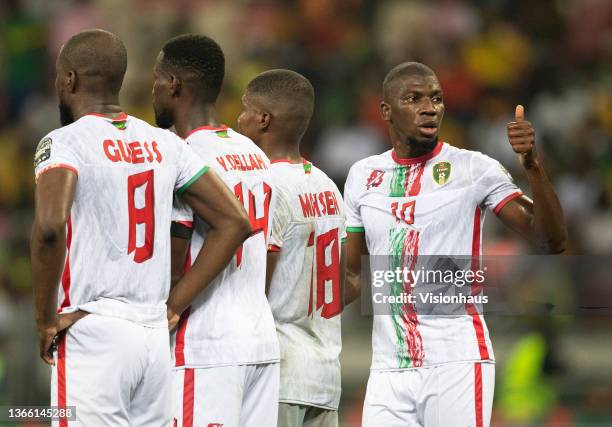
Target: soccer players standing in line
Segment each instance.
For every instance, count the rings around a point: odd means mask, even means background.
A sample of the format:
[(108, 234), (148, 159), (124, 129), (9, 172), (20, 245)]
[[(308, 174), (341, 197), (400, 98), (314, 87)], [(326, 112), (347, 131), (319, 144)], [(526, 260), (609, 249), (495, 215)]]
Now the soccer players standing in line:
[[(174, 412), (178, 425), (186, 427), (219, 425), (230, 426), (276, 427), (279, 379), (279, 350), (273, 318), (265, 293), (265, 283), (268, 225), (273, 190), (268, 157), (252, 141), (218, 122), (215, 105), (224, 77), (224, 55), (217, 43), (208, 37), (197, 35), (183, 35), (170, 40), (164, 45), (155, 65), (153, 96), (157, 124), (165, 129), (174, 125), (176, 132), (187, 140), (195, 153), (215, 170), (247, 210), (254, 233), (239, 249), (230, 263), (195, 300), (183, 313), (173, 340), (175, 361)], [(172, 238), (174, 277), (182, 275), (186, 257), (189, 265), (201, 246), (209, 242), (211, 229), (207, 219), (193, 213), (178, 198), (173, 215)]]
[[(560, 204), (536, 154), (534, 131), (530, 123), (524, 120), (523, 106), (516, 107), (515, 121), (507, 125), (509, 141), (527, 175), (534, 201), (523, 196), (503, 167), (496, 161), (480, 153), (456, 148), (438, 140), (438, 131), (444, 112), (442, 89), (433, 71), (420, 63), (403, 63), (392, 69), (384, 80), (381, 113), (388, 126), (393, 150), (357, 162), (351, 169), (345, 187), (348, 240), (348, 265), (347, 280), (356, 281), (360, 275), (362, 254), (385, 256), (400, 264), (388, 266), (414, 268), (421, 255), (466, 255), (476, 257), (472, 268), (479, 268), (478, 257), (481, 253), (481, 233), (485, 208), (490, 209), (504, 224), (549, 253), (559, 253), (565, 249), (566, 233)], [(471, 303), (466, 305), (465, 316), (419, 316), (412, 304), (405, 304), (398, 310), (391, 310), (391, 315), (374, 315), (373, 336), (373, 358), (363, 414), (363, 425), (387, 427), (413, 425), (432, 427), (441, 426), (489, 426), (494, 384), (494, 356), (484, 320)], [(410, 292), (410, 283), (396, 283), (389, 287), (399, 292)]]
[(300, 141), (308, 126), (314, 107), (314, 90), (309, 81), (299, 74), (288, 70), (271, 70), (261, 74), (250, 82), (242, 99), (243, 110), (238, 120), (239, 130), (257, 143), (271, 159), (273, 180), (278, 201), (272, 217), (268, 261), (269, 300), (273, 311), (281, 349), (281, 382), (278, 426), (285, 427), (318, 426), (323, 427), (337, 426), (338, 420), (337, 412), (340, 396), (340, 372), (339, 355), (341, 348), (340, 314), (343, 306), (341, 273), (344, 265), (344, 208), (342, 198), (336, 186), (323, 172), (301, 157), (299, 149)]
[[(56, 89), (58, 93), (62, 128), (52, 131), (38, 145), (35, 157), (36, 189), (36, 209), (31, 240), (31, 259), (41, 357), (52, 366), (52, 405), (75, 406), (79, 426), (170, 426), (170, 355), (166, 301), (170, 290), (170, 222), (174, 192), (179, 191), (190, 206), (210, 223), (214, 236), (201, 252), (196, 265), (173, 289), (179, 295), (188, 295), (211, 280), (228, 262), (237, 248), (250, 233), (249, 222), (241, 206), (214, 173), (208, 172), (206, 164), (197, 158), (183, 141), (170, 132), (153, 127), (122, 112), (117, 99), (126, 69), (127, 55), (123, 43), (113, 34), (100, 30), (90, 30), (75, 35), (63, 46), (57, 61)], [(60, 331), (56, 355), (53, 343)], [(57, 424), (68, 426), (65, 417)]]

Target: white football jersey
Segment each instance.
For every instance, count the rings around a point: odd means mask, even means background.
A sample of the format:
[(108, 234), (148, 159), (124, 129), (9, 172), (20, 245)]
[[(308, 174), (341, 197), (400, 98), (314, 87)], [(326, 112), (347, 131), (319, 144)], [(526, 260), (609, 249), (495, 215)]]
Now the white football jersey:
[[(186, 138), (195, 153), (211, 167), (243, 204), (249, 216), (253, 230), (257, 232), (245, 241), (229, 264), (194, 301), (181, 317), (177, 330), (172, 339), (175, 367), (199, 367), (277, 362), (279, 358), (278, 340), (276, 335), (272, 314), (265, 293), (268, 224), (274, 201), (269, 159), (251, 140), (229, 128), (213, 128), (207, 126), (196, 129)], [(193, 221), (194, 228), (188, 258), (189, 264), (194, 260), (204, 243), (209, 226), (177, 198), (172, 220), (178, 222)]]
[(280, 251), (278, 260), (270, 286), (269, 299), (276, 325), (281, 351), (281, 373), (280, 402), (304, 404), (337, 410), (340, 397), (340, 370), (339, 355), (341, 348), (341, 316), (343, 293), (341, 287), (339, 266), (342, 242), (346, 235), (343, 199), (335, 184), (320, 170), (309, 163), (297, 164), (282, 160), (275, 160), (272, 165), (272, 176), (278, 199), (273, 216), (269, 250)]
[[(364, 232), (370, 255), (388, 260), (388, 269), (405, 268), (417, 271), (427, 255), (476, 257), (470, 268), (478, 269), (482, 238), (481, 233), (486, 207), (497, 214), (506, 203), (522, 194), (500, 163), (478, 152), (461, 149), (440, 142), (430, 154), (411, 159), (399, 159), (393, 150), (359, 161), (350, 169), (345, 188), (345, 200), (347, 211), (347, 232)], [(418, 313), (416, 305), (407, 301), (402, 305), (390, 304), (389, 314), (375, 315), (373, 323), (373, 353), (372, 370), (402, 369), (461, 361), (494, 360), (493, 352), (484, 318), (472, 303), (465, 304), (465, 309), (455, 315), (423, 315)], [(401, 282), (388, 284), (392, 295), (398, 295), (411, 289), (402, 277)]]
[(96, 314), (118, 317), (154, 326), (167, 327), (166, 303), (170, 286), (170, 224), (174, 191), (183, 191), (208, 168), (203, 161), (195, 157), (186, 143), (171, 132), (154, 127), (139, 119), (123, 114), (115, 119), (96, 114), (89, 114), (69, 125), (50, 132), (38, 145), (35, 157), (36, 178), (49, 169), (61, 167), (74, 171), (78, 177), (74, 199), (67, 225), (67, 254), (58, 297), (59, 312), (67, 313), (81, 309)]

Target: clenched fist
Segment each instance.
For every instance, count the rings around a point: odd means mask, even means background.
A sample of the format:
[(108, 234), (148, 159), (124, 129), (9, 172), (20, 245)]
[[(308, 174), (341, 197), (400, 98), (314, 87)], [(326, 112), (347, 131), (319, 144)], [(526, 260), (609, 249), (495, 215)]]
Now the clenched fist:
[(525, 120), (524, 106), (518, 104), (515, 111), (515, 121), (511, 122), (507, 124), (507, 130), (508, 138), (514, 152), (518, 154), (521, 165), (525, 168), (529, 168), (537, 165), (537, 159), (535, 145), (535, 132), (531, 123)]

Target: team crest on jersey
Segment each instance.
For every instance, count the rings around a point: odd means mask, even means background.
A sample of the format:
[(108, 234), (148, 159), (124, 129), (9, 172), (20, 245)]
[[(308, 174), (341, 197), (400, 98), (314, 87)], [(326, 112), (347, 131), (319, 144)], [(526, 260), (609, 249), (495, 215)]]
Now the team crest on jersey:
[(366, 185), (366, 189), (368, 189), (368, 190), (373, 187), (378, 187), (383, 181), (384, 173), (386, 172), (379, 170), (374, 170), (370, 175), (367, 181)]
[(439, 162), (434, 165), (433, 170), (433, 178), (436, 183), (440, 185), (443, 185), (449, 181), (451, 173), (451, 164), (448, 162)]
[(37, 147), (34, 159), (34, 166), (36, 167), (41, 163), (49, 159), (51, 152), (52, 140), (49, 136), (40, 141)]

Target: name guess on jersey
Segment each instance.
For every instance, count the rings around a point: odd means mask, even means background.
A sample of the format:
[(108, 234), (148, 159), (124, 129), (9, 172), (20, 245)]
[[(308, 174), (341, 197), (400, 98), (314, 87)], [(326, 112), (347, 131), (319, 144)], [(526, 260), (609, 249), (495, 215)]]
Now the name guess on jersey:
[(226, 172), (229, 170), (248, 171), (269, 169), (262, 157), (258, 154), (252, 153), (254, 154), (227, 154), (224, 156), (218, 156), (216, 159)]
[(339, 205), (336, 196), (333, 191), (326, 191), (318, 193), (306, 193), (298, 195), (304, 217), (319, 217), (325, 215), (334, 215), (339, 214)]
[(133, 142), (127, 143), (120, 140), (112, 140), (108, 139), (103, 141), (103, 149), (107, 158), (113, 162), (122, 162), (137, 164), (146, 162), (151, 163), (155, 161), (160, 164), (163, 158), (161, 153), (158, 148), (158, 144), (155, 140), (152, 143), (135, 141)]

